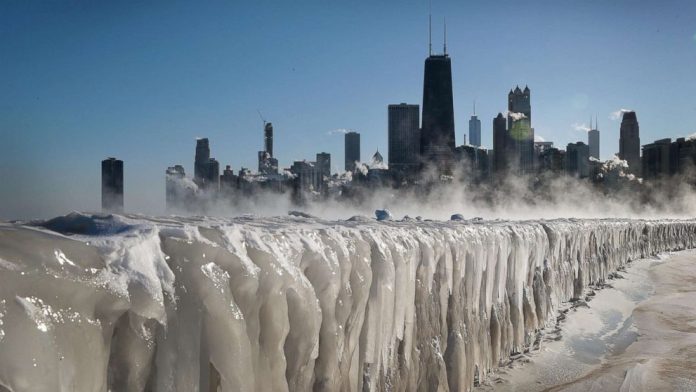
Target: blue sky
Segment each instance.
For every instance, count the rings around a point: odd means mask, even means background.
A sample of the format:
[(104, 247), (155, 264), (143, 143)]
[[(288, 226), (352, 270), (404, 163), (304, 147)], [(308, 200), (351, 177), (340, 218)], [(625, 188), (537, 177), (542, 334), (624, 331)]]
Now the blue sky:
[[(427, 54), (427, 1), (316, 1), (191, 2), (7, 1), (0, 3), (0, 219), (50, 216), (75, 210), (98, 210), (100, 201), (100, 160), (111, 155), (125, 160), (126, 209), (162, 213), (164, 202), (164, 169), (181, 163), (191, 175), (196, 136), (209, 136), (213, 156), (236, 171), (242, 166), (255, 168), (256, 153), (262, 146), (262, 125), (257, 108), (275, 125), (275, 153), (284, 168), (297, 159), (314, 159), (316, 152), (331, 152), (333, 171), (343, 169), (343, 136), (329, 131), (341, 128), (355, 129), (362, 134), (362, 156), (365, 161), (377, 149), (387, 155), (387, 104), (404, 102), (421, 104), (423, 62)], [(618, 121), (610, 119), (610, 113), (623, 108), (637, 110), (643, 144), (659, 138), (689, 135), (696, 131), (696, 1), (433, 1), (433, 46), (439, 51), (442, 44), (442, 18), (447, 17), (448, 51), (452, 58), (457, 142), (462, 143), (474, 98), (482, 125), (482, 142), (491, 147), (492, 118), (506, 107), (506, 95), (511, 87), (529, 85), (532, 92), (532, 121), (538, 135), (561, 146), (587, 137), (573, 125), (588, 123), (590, 115), (599, 115), (603, 159), (618, 151)]]

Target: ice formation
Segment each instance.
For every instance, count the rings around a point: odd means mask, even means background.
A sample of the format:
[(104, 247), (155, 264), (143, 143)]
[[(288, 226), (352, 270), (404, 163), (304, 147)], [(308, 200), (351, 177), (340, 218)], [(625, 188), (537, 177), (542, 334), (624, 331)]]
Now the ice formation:
[(186, 218), (105, 217), (73, 214), (49, 221), (29, 224), (0, 224), (0, 391), (360, 391), (464, 391), (507, 358), (531, 344), (538, 330), (553, 321), (558, 304), (580, 296), (588, 284), (601, 281), (625, 262), (657, 253), (696, 247), (696, 221), (593, 220), (509, 221), (383, 221), (360, 219), (335, 222), (300, 216), (264, 219), (248, 217), (225, 220)]

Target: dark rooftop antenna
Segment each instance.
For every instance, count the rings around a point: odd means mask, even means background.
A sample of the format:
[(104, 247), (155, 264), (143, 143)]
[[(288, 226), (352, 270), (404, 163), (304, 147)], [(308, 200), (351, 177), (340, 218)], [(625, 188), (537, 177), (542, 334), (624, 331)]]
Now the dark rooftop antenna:
[(429, 56), (432, 56), (432, 0), (430, 0), (429, 5)]
[(443, 47), (444, 55), (448, 54), (447, 53), (447, 43), (446, 45), (447, 37), (446, 18), (447, 17), (443, 17), (444, 27), (444, 43)]
[(476, 113), (476, 101), (474, 98), (473, 105), (473, 114), (475, 117)]

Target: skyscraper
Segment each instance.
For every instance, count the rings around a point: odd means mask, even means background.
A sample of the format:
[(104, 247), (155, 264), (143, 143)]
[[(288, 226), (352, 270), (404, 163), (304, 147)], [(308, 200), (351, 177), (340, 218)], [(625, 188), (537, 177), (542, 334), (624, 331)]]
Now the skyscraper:
[(360, 143), (360, 133), (350, 131), (345, 134), (345, 171), (354, 171), (356, 166), (355, 162), (361, 162)]
[(389, 169), (402, 173), (412, 173), (417, 170), (419, 163), (420, 139), (419, 122), (419, 106), (411, 104), (402, 103), (388, 106), (388, 155)]
[(182, 165), (174, 165), (176, 166), (166, 168), (165, 186), (166, 194), (166, 207), (168, 211), (184, 204), (190, 194), (192, 197), (194, 192), (192, 188), (185, 185), (189, 185), (185, 181), (185, 171)]
[(512, 153), (515, 154), (514, 160), (518, 163), (517, 167), (511, 167), (519, 173), (531, 173), (534, 169), (534, 130), (531, 126), (531, 110), (530, 89), (526, 86), (523, 92), (518, 85), (515, 89), (510, 91), (508, 97), (508, 129)]
[(271, 156), (269, 157), (273, 157), (273, 127), (272, 123), (269, 122), (264, 124), (264, 145), (265, 151)]
[(198, 186), (200, 188), (204, 188), (216, 190), (219, 188), (219, 174), (220, 170), (219, 163), (216, 159), (210, 157), (210, 150), (208, 138), (198, 138), (196, 145), (196, 150), (194, 166), (194, 181)]
[(205, 179), (204, 183), (206, 188), (214, 190), (218, 190), (219, 188), (220, 166), (218, 161), (214, 158), (210, 158), (208, 161), (206, 166)]
[(199, 138), (196, 142), (196, 149), (194, 165), (194, 181), (200, 186), (204, 183), (205, 173), (207, 173), (207, 166), (210, 159), (210, 155), (209, 140), (206, 138)]
[[(469, 121), (469, 143), (474, 146), (481, 147), (481, 122), (476, 115), (475, 110), (475, 102), (474, 104), (474, 110), (472, 115)], [(465, 142), (466, 145), (466, 139)]]
[[(594, 157), (596, 159), (600, 159), (600, 134), (598, 129), (598, 125), (594, 125), (596, 126), (588, 132), (588, 141), (589, 151), (590, 157)], [(590, 126), (592, 128), (591, 123)]]
[(671, 154), (679, 150), (673, 146), (670, 138), (665, 138), (643, 146), (642, 167), (642, 175), (644, 179), (648, 180), (670, 175), (675, 173), (678, 162), (675, 156)]
[(589, 176), (589, 146), (579, 140), (577, 143), (568, 143), (566, 150), (566, 170), (568, 174), (580, 177), (581, 178), (585, 178)]
[(629, 166), (628, 171), (636, 175), (641, 176), (640, 148), (639, 125), (637, 118), (636, 113), (632, 111), (624, 112), (620, 128), (619, 153), (619, 158), (626, 160)]
[(502, 113), (499, 113), (493, 120), (493, 170), (498, 173), (504, 172), (508, 169), (510, 157), (509, 146), (510, 142), (506, 124), (506, 120)]
[(451, 60), (446, 51), (446, 35), (442, 54), (434, 55), (430, 50), (429, 57), (425, 60), (424, 73), (421, 138), (420, 151), (423, 162), (434, 166), (440, 174), (451, 174), (454, 162), (455, 136), (452, 83)]
[(278, 174), (278, 161), (273, 156), (273, 127), (271, 122), (264, 122), (264, 150), (258, 152), (258, 173), (266, 175)]
[(112, 157), (111, 157), (101, 161), (102, 177), (102, 210), (106, 212), (123, 212), (124, 204), (123, 171), (123, 161)]
[(316, 154), (316, 167), (321, 180), (331, 177), (331, 154), (324, 152)]

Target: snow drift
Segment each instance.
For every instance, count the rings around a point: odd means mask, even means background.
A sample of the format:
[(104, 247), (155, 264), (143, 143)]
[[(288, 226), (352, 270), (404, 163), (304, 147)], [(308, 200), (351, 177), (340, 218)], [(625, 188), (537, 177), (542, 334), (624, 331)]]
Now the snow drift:
[(458, 220), (442, 222), (408, 220), (379, 222), (366, 218), (335, 222), (300, 216), (222, 220), (195, 218), (154, 218), (72, 214), (54, 220), (29, 224), (0, 224), (0, 391), (309, 391), (455, 391), (471, 389), (474, 382), (511, 355), (531, 345), (539, 329), (553, 322), (559, 303), (580, 297), (587, 284), (601, 282), (625, 262), (661, 252), (696, 247), (696, 221), (595, 220), (509, 221)]

